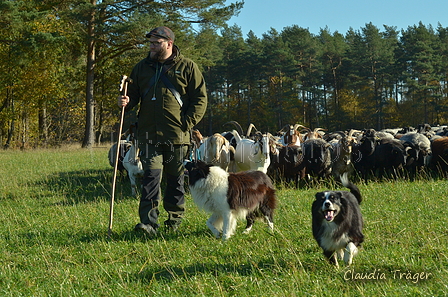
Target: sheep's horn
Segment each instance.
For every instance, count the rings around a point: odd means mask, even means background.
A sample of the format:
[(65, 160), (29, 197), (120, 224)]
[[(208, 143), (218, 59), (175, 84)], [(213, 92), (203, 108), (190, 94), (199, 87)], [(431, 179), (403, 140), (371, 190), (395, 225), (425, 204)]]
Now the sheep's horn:
[(241, 126), (238, 122), (234, 121), (230, 121), (222, 125), (224, 126), (228, 124), (233, 124), (237, 129), (237, 133), (238, 131), (239, 135), (243, 135), (244, 134), (243, 130)]
[(256, 132), (258, 132), (257, 128), (253, 125), (255, 124), (250, 123), (250, 124), (247, 130), (246, 135), (247, 139), (249, 137), (253, 128), (254, 128)]
[(287, 124), (276, 133), (279, 134), (281, 133), (279, 132), (284, 132), (286, 128), (290, 129), (291, 125)]
[(306, 127), (300, 124), (295, 124), (293, 128), (295, 130), (297, 130), (299, 128), (306, 128)]
[(360, 130), (352, 129), (349, 131), (348, 137), (351, 138), (353, 137), (353, 133), (358, 132), (362, 132)]

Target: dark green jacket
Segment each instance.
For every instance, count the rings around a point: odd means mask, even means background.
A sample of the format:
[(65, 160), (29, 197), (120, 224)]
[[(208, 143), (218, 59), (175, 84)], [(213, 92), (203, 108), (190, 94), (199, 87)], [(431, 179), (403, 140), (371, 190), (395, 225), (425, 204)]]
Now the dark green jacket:
[(133, 81), (128, 87), (128, 94), (130, 101), (125, 110), (129, 110), (139, 104), (138, 121), (138, 137), (140, 145), (164, 143), (169, 144), (190, 144), (190, 129), (197, 124), (201, 120), (205, 113), (207, 105), (207, 97), (205, 81), (201, 72), (196, 64), (191, 60), (184, 57), (176, 46), (173, 49), (173, 56), (165, 62), (169, 69), (165, 74), (176, 90), (180, 93), (183, 104), (182, 108), (171, 91), (160, 78), (149, 90), (148, 88), (151, 78), (156, 75), (156, 69), (160, 69), (163, 65), (147, 57), (134, 66), (130, 77)]

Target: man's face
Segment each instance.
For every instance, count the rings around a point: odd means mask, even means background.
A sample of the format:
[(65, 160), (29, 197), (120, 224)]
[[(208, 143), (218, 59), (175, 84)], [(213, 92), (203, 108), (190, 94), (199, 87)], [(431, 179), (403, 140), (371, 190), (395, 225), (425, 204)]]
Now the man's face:
[(171, 54), (172, 53), (168, 51), (171, 47), (172, 42), (166, 39), (162, 38), (155, 37), (151, 36), (149, 40), (150, 44), (150, 57), (155, 60), (162, 61), (166, 60)]

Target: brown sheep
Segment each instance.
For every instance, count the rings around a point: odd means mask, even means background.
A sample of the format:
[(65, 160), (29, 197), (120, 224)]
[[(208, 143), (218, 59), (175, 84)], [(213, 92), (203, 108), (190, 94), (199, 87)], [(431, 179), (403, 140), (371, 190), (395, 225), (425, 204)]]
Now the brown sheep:
[(432, 141), (431, 144), (432, 158), (430, 163), (431, 167), (432, 168), (436, 170), (440, 170), (444, 173), (448, 173), (448, 137), (442, 137)]

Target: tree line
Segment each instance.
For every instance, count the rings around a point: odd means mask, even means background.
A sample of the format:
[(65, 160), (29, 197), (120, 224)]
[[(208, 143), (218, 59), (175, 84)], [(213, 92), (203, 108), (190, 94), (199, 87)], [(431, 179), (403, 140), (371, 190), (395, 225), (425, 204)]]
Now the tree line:
[[(317, 34), (310, 33), (308, 29), (292, 25), (279, 31), (272, 29), (258, 37), (251, 31), (245, 37), (237, 25), (229, 26), (225, 23), (243, 8), (244, 1), (228, 4), (223, 0), (173, 1), (118, 0), (10, 1), (0, 0), (0, 75), (2, 83), (0, 87), (0, 139), (2, 147), (33, 147), (57, 145), (73, 142), (88, 147), (110, 139), (117, 126), (120, 111), (115, 104), (121, 75), (128, 75), (135, 64), (147, 55), (149, 48), (145, 35), (151, 28), (161, 25), (169, 26), (176, 34), (176, 43), (184, 54), (196, 61), (201, 68), (207, 82), (209, 97), (209, 106), (205, 117), (198, 127), (205, 136), (231, 128), (224, 125), (233, 119), (243, 126), (253, 122), (259, 130), (275, 132), (286, 124), (298, 123), (311, 128), (320, 127), (330, 130), (415, 126), (421, 123), (446, 124), (448, 116), (447, 91), (448, 47), (448, 29), (438, 24), (437, 28), (420, 23), (403, 29), (387, 26), (379, 28), (370, 23), (359, 29), (351, 29), (344, 34), (324, 28)], [(127, 118), (127, 124), (136, 119), (134, 114)]]

